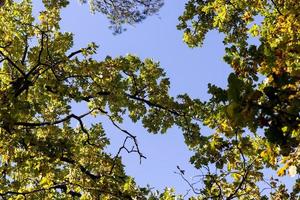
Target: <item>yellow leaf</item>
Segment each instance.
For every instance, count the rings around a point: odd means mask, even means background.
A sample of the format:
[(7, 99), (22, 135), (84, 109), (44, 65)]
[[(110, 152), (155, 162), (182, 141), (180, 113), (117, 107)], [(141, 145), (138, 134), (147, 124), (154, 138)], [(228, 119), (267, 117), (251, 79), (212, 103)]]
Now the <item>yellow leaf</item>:
[(288, 166), (286, 163), (284, 166), (277, 171), (277, 175), (280, 176), (284, 176), (285, 174), (285, 172), (288, 167)]
[(279, 176), (281, 176), (285, 175), (285, 169), (284, 168), (280, 168), (277, 172), (278, 177)]

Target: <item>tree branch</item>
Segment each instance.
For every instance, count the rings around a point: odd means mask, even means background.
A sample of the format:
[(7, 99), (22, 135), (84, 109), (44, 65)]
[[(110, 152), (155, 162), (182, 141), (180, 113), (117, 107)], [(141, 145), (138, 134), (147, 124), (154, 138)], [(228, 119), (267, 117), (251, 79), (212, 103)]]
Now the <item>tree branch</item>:
[(34, 74), (34, 72), (41, 64), (41, 57), (44, 50), (44, 40), (45, 34), (42, 30), (41, 35), (41, 43), (40, 41), (41, 45), (40, 50), (39, 50), (37, 62), (35, 66), (30, 70), (29, 71), (26, 75), (26, 77), (29, 77), (33, 72)]
[(86, 175), (90, 178), (95, 181), (96, 180), (100, 179), (101, 177), (101, 175), (96, 175), (92, 173), (89, 170), (85, 169), (87, 168), (78, 163), (76, 163), (76, 161), (70, 158), (62, 157), (61, 156), (60, 160), (67, 163), (74, 165), (78, 165), (80, 169), (80, 171)]
[(28, 43), (28, 37), (26, 34), (25, 39), (25, 46), (22, 58), (21, 63), (23, 65), (25, 65), (25, 61), (27, 56), (29, 46)]
[(19, 71), (22, 75), (23, 76), (25, 77), (26, 75), (24, 71), (20, 68), (19, 68), (15, 62), (13, 61), (1, 51), (0, 50), (0, 55), (5, 59), (3, 60), (7, 60), (9, 63), (10, 64), (15, 68), (18, 70), (16, 71)]
[(282, 15), (283, 15), (279, 9), (277, 5), (274, 0), (271, 0), (271, 1), (275, 8), (281, 16)]
[[(36, 193), (45, 191), (53, 189), (61, 189), (65, 191), (67, 191), (67, 185), (64, 183), (60, 184), (57, 184), (47, 188), (42, 188), (34, 190), (22, 192), (12, 191), (7, 191), (3, 193), (0, 193), (0, 196), (3, 197), (7, 196), (8, 195), (23, 195), (25, 197), (27, 195)], [(81, 194), (73, 191), (69, 191), (68, 194), (69, 194), (73, 197), (78, 196), (76, 197), (81, 197)]]
[(56, 125), (64, 122), (71, 119), (72, 118), (76, 119), (77, 120), (81, 120), (81, 118), (83, 118), (93, 112), (95, 110), (92, 110), (88, 112), (79, 116), (75, 115), (76, 114), (71, 114), (64, 118), (56, 121), (50, 122), (43, 122), (39, 123), (31, 122), (17, 122), (13, 125), (18, 125), (23, 126), (35, 128), (33, 127), (40, 127), (50, 125)]

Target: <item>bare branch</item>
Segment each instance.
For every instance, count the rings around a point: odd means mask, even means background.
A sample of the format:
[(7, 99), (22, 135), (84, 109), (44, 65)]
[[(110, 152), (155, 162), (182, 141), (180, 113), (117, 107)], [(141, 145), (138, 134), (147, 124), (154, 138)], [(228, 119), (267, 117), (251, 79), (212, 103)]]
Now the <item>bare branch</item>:
[(133, 141), (135, 145), (136, 149), (135, 153), (136, 151), (139, 155), (140, 159), (140, 164), (143, 157), (145, 160), (146, 158), (141, 152), (137, 141), (137, 137), (127, 131), (128, 130), (123, 129), (117, 124), (116, 123), (110, 115), (109, 116), (105, 110), (104, 112), (109, 118), (113, 125), (118, 129), (130, 137)]

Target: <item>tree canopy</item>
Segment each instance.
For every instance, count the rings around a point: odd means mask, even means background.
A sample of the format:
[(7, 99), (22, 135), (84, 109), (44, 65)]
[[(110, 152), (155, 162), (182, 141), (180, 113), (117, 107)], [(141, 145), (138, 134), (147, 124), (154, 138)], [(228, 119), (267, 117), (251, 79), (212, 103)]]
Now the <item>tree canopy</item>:
[[(225, 51), (224, 60), (234, 71), (229, 75), (227, 88), (221, 88), (211, 84), (208, 92), (213, 96), (210, 100), (204, 103), (205, 112), (198, 113), (203, 124), (214, 130), (212, 134), (200, 142), (198, 146), (194, 148), (195, 154), (191, 160), (199, 170), (208, 166), (208, 173), (203, 178), (205, 188), (198, 190), (201, 197), (220, 198), (259, 199), (263, 197), (262, 192), (263, 188), (259, 182), (267, 182), (268, 188), (273, 199), (299, 199), (300, 181), (298, 177), (292, 192), (288, 194), (284, 184), (278, 184), (275, 179), (267, 180), (263, 169), (269, 168), (277, 171), (278, 176), (284, 176), (288, 170), (291, 176), (299, 174), (299, 143), (300, 79), (299, 47), (300, 31), (300, 5), (298, 1), (292, 0), (283, 1), (279, 0), (269, 1), (253, 0), (249, 1), (239, 0), (215, 0), (205, 1), (189, 0), (186, 5), (184, 13), (180, 16), (178, 28), (184, 31), (184, 41), (191, 47), (201, 46), (207, 33), (211, 30), (216, 30), (225, 35), (223, 40)], [(211, 174), (212, 165), (216, 169), (216, 173)], [(257, 38), (257, 42), (251, 42), (252, 38)]]
[[(88, 0), (92, 12), (99, 12), (106, 15), (110, 20), (111, 24), (111, 28), (113, 29), (115, 34), (121, 33), (125, 29), (123, 28), (124, 24), (132, 25), (136, 23), (143, 21), (146, 17), (154, 14), (158, 12), (163, 5), (163, 0)], [(86, 0), (80, 0), (84, 3), (88, 3)]]
[[(128, 117), (134, 122), (141, 121), (144, 127), (151, 133), (165, 132), (171, 127), (175, 125), (181, 129), (187, 145), (194, 153), (190, 161), (199, 171), (197, 183), (193, 183), (185, 177), (183, 170), (178, 167), (178, 173), (191, 188), (195, 199), (299, 199), (300, 185), (299, 176), (291, 190), (276, 178), (267, 176), (266, 170), (276, 171), (279, 176), (294, 176), (299, 174), (299, 160), (300, 65), (299, 57), (300, 51), (300, 6), (297, 0), (276, 1), (248, 0), (191, 0), (187, 2), (184, 13), (179, 18), (178, 29), (184, 31), (184, 41), (191, 47), (201, 46), (207, 33), (212, 30), (217, 30), (224, 34), (225, 62), (234, 70), (228, 77), (228, 88), (222, 88), (210, 83), (208, 91), (212, 98), (205, 102), (198, 99), (192, 99), (186, 94), (179, 95), (175, 98), (169, 95), (169, 80), (159, 64), (150, 59), (143, 60), (131, 55), (114, 58), (107, 56), (102, 62), (93, 58), (98, 46), (93, 43), (80, 49), (73, 49), (73, 34), (61, 31), (59, 26), (61, 9), (67, 6), (69, 2), (65, 0), (43, 0), (45, 8), (36, 17), (32, 13), (32, 2), (28, 0), (17, 2), (7, 0), (0, 8), (0, 143), (0, 197), (4, 199), (184, 199), (182, 195), (176, 196), (173, 190), (167, 189), (160, 194), (155, 194), (148, 188), (139, 187), (132, 177), (126, 175), (120, 155), (121, 150), (137, 154), (141, 160), (145, 157), (140, 150), (136, 136), (121, 127), (122, 120)], [(122, 30), (122, 24), (137, 23), (158, 11), (163, 2), (159, 0), (136, 0), (116, 1), (96, 0), (89, 2), (93, 11), (98, 11), (108, 16), (117, 34)], [(109, 143), (109, 138), (100, 122), (90, 125), (84, 123), (84, 118), (91, 115), (104, 117), (118, 130), (124, 134), (124, 141), (115, 157), (103, 150)], [(88, 111), (79, 115), (74, 114), (72, 106), (83, 102)], [(211, 127), (211, 135), (201, 134), (201, 126)], [(132, 149), (127, 146), (129, 140), (135, 145)], [(258, 42), (249, 42), (250, 38), (257, 38)]]

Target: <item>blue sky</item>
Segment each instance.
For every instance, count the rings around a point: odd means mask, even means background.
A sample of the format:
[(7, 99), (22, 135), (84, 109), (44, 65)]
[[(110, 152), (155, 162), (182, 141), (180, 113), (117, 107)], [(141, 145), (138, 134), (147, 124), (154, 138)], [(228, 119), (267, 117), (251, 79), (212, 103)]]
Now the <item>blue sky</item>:
[[(173, 96), (184, 93), (188, 93), (191, 97), (203, 100), (207, 100), (209, 97), (207, 93), (207, 84), (212, 83), (224, 87), (227, 85), (227, 77), (231, 70), (223, 61), (224, 47), (222, 41), (222, 35), (214, 31), (208, 34), (203, 47), (192, 49), (183, 43), (182, 38), (182, 33), (176, 29), (178, 15), (179, 17), (184, 9), (185, 0), (179, 1), (165, 0), (165, 5), (161, 10), (157, 16), (153, 16), (148, 18), (143, 22), (132, 27), (128, 27), (128, 30), (120, 35), (115, 36), (108, 28), (109, 24), (107, 19), (101, 14), (92, 15), (87, 5), (80, 5), (78, 1), (74, 1), (62, 12), (61, 30), (74, 33), (74, 49), (86, 47), (88, 43), (94, 42), (100, 46), (96, 58), (100, 60), (104, 58), (108, 55), (114, 57), (130, 54), (136, 55), (143, 59), (150, 58), (160, 63), (161, 67), (166, 71), (171, 83), (170, 94)], [(189, 164), (189, 159), (192, 154), (185, 145), (181, 131), (175, 127), (171, 128), (166, 134), (160, 134), (154, 135), (147, 133), (140, 123), (134, 124), (129, 120), (125, 118), (125, 122), (121, 126), (136, 135), (142, 152), (148, 158), (140, 164), (138, 155), (122, 153), (122, 158), (127, 173), (135, 178), (136, 182), (141, 186), (145, 186), (148, 184), (156, 189), (161, 190), (167, 186), (176, 188), (177, 193), (184, 194), (189, 187), (179, 176), (174, 173), (177, 165), (186, 171), (187, 179), (200, 173), (193, 166)], [(90, 117), (85, 119), (86, 124), (102, 122), (111, 141), (111, 146), (106, 150), (113, 155), (117, 154), (118, 149), (122, 144), (125, 137), (122, 133), (111, 126), (108, 119), (101, 117), (94, 118)], [(73, 105), (75, 114), (82, 113), (87, 109), (84, 104)], [(34, 0), (35, 10), (36, 15), (41, 8), (41, 1)], [(202, 134), (209, 134), (210, 130), (202, 127)], [(252, 43), (258, 43), (257, 39), (251, 39)], [(267, 169), (264, 173), (275, 174)], [(290, 180), (287, 176), (283, 182), (289, 182)]]
[[(183, 93), (187, 93), (194, 98), (207, 99), (207, 84), (211, 82), (221, 86), (225, 86), (227, 82), (227, 76), (230, 71), (228, 67), (222, 61), (223, 51), (222, 36), (215, 31), (209, 34), (202, 48), (190, 49), (182, 42), (182, 33), (176, 29), (177, 21), (178, 16), (183, 12), (185, 1), (176, 1), (166, 0), (165, 5), (157, 16), (153, 16), (148, 18), (143, 22), (132, 27), (128, 27), (128, 30), (120, 35), (114, 36), (108, 28), (109, 24), (103, 15), (92, 15), (86, 5), (82, 6), (77, 2), (72, 2), (70, 6), (63, 11), (61, 27), (63, 31), (73, 32), (75, 35), (75, 49), (84, 47), (91, 42), (96, 42), (100, 47), (96, 58), (102, 59), (108, 55), (114, 57), (128, 54), (128, 53), (136, 55), (142, 58), (151, 58), (159, 62), (166, 72), (171, 82), (171, 87), (170, 91), (171, 95), (175, 96)], [(176, 188), (177, 193), (185, 193), (189, 186), (175, 173), (177, 165), (186, 170), (188, 179), (198, 173), (189, 163), (189, 159), (191, 155), (183, 141), (182, 132), (175, 127), (171, 129), (164, 135), (159, 134), (155, 135), (150, 134), (143, 128), (141, 124), (134, 124), (125, 119), (125, 123), (121, 126), (137, 136), (141, 150), (147, 157), (140, 165), (138, 155), (122, 153), (126, 171), (129, 175), (133, 176), (139, 185), (144, 186), (148, 184), (156, 189), (162, 190), (166, 186)], [(112, 145), (107, 150), (113, 154), (116, 154), (118, 149), (122, 144), (124, 137), (122, 133), (110, 126), (107, 120), (100, 117), (96, 119), (86, 118), (87, 123), (103, 121)], [(85, 106), (81, 105), (74, 110), (81, 113)], [(203, 128), (202, 131), (207, 133), (208, 129)]]
[[(213, 83), (220, 86), (225, 86), (227, 83), (227, 76), (231, 70), (227, 67), (222, 60), (223, 52), (222, 36), (216, 32), (209, 33), (203, 47), (192, 49), (183, 43), (182, 38), (182, 33), (176, 29), (177, 19), (184, 9), (185, 1), (177, 1), (165, 0), (165, 4), (157, 16), (153, 16), (148, 18), (143, 22), (132, 27), (128, 27), (128, 30), (120, 35), (115, 36), (108, 28), (109, 24), (107, 19), (102, 15), (97, 14), (93, 15), (90, 13), (87, 5), (81, 5), (74, 0), (67, 8), (63, 10), (61, 26), (62, 31), (74, 32), (74, 49), (78, 49), (85, 46), (91, 42), (96, 42), (100, 47), (98, 51), (97, 58), (102, 59), (108, 55), (113, 57), (125, 55), (129, 53), (139, 56), (141, 58), (150, 58), (159, 62), (166, 72), (171, 82), (170, 94), (174, 96), (184, 93), (188, 93), (191, 97), (203, 100), (208, 99), (207, 90), (207, 83)], [(189, 159), (192, 154), (187, 148), (183, 140), (182, 132), (175, 127), (171, 129), (165, 134), (160, 134), (154, 135), (147, 133), (140, 123), (134, 124), (127, 119), (121, 126), (137, 136), (140, 148), (147, 158), (140, 165), (138, 155), (122, 153), (122, 156), (126, 171), (129, 175), (133, 176), (139, 185), (144, 186), (148, 184), (156, 189), (161, 190), (167, 186), (175, 188), (177, 193), (184, 194), (189, 187), (179, 176), (174, 173), (177, 165), (186, 171), (187, 179), (199, 173), (189, 163)], [(111, 139), (111, 145), (107, 150), (115, 155), (118, 149), (122, 144), (125, 136), (119, 131), (113, 128), (108, 121), (108, 120), (102, 117), (95, 118), (85, 118), (87, 124), (98, 122), (103, 122), (107, 134)], [(82, 113), (86, 109), (84, 105), (75, 105), (75, 112)], [(34, 1), (35, 9), (35, 13), (39, 10), (41, 5), (40, 2)], [(208, 134), (210, 130), (203, 128), (201, 133)]]

